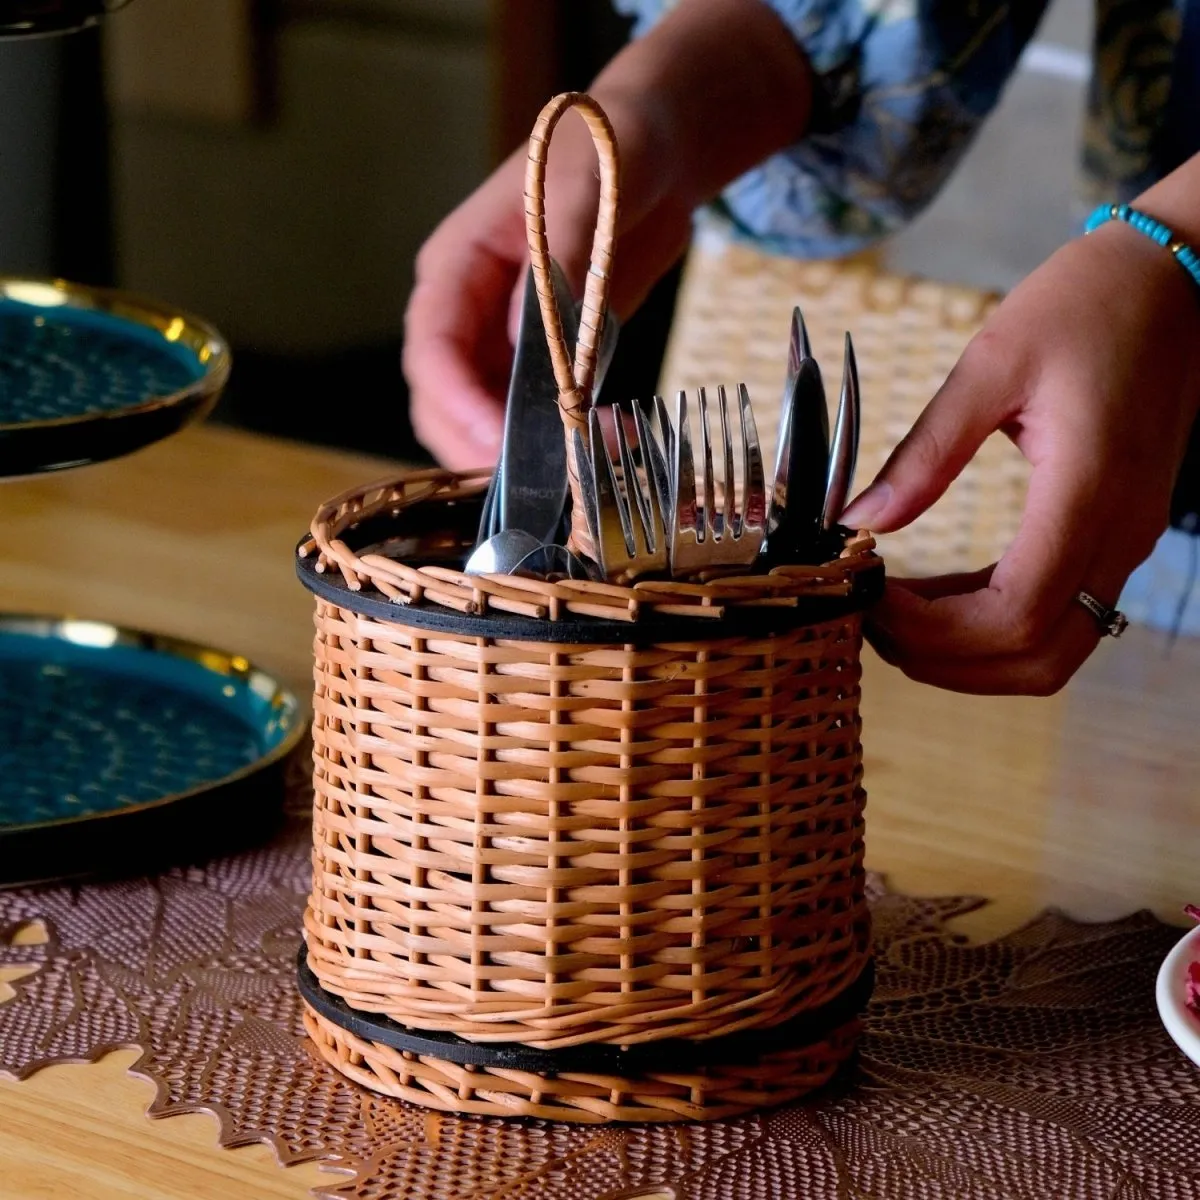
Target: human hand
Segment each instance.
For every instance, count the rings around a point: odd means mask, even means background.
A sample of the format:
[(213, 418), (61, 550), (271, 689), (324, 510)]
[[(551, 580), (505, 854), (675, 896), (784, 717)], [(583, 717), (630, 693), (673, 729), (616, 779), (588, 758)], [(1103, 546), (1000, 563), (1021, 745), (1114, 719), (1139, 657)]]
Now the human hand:
[[(527, 152), (523, 146), (435, 230), (417, 257), (415, 282), (405, 319), (404, 368), (410, 387), (410, 410), (417, 438), (447, 467), (461, 469), (493, 464), (499, 452), (506, 395), (528, 255), (523, 196)], [(690, 231), (690, 205), (638, 178), (635, 157), (633, 174), (627, 170), (609, 293), (609, 308), (622, 318), (631, 313), (685, 249)], [(547, 171), (547, 222), (550, 251), (563, 267), (577, 297), (582, 293), (595, 222), (598, 185), (594, 152), (585, 124), (574, 114), (567, 114), (555, 134)], [(617, 131), (622, 145), (636, 140)]]
[[(799, 138), (808, 124), (812, 75), (802, 51), (776, 14), (759, 0), (706, 0), (705, 4), (677, 4), (654, 29), (625, 48), (588, 89), (612, 121), (621, 157), (621, 197), (608, 306), (624, 320), (687, 248), (692, 211), (752, 165)], [(503, 407), (520, 304), (519, 284), (528, 260), (523, 201), (526, 150), (522, 147), (437, 228), (420, 251), (405, 323), (404, 370), (410, 386), (411, 415), (417, 436), (445, 465), (459, 469), (494, 463), (500, 446)], [(598, 185), (594, 151), (584, 121), (569, 113), (555, 131), (547, 168), (546, 205), (549, 248), (581, 296), (596, 216)]]
[(892, 579), (868, 622), (868, 637), (881, 655), (915, 679), (962, 692), (1048, 694), (1060, 689), (1094, 649), (1100, 635), (1095, 619), (1076, 599), (1081, 590), (1114, 605), (1129, 574), (1149, 555), (1168, 522), (1170, 496), (1200, 398), (1200, 308), (1186, 275), (1162, 248), (1116, 222), (1059, 250), (1002, 302), (871, 486), (845, 511), (844, 524), (886, 532), (906, 526), (939, 498), (989, 435), (998, 429), (1012, 439), (1034, 468), (1018, 533), (998, 563), (972, 574), (920, 580)]

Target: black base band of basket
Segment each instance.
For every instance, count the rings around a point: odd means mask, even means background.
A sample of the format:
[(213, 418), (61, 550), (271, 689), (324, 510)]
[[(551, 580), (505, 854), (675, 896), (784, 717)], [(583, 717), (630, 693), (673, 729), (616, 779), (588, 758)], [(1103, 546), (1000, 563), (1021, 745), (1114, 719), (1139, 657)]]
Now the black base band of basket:
[(540, 1049), (517, 1043), (478, 1043), (450, 1033), (412, 1029), (384, 1016), (356, 1011), (340, 997), (324, 989), (306, 961), (306, 948), (299, 953), (298, 984), (301, 996), (318, 1015), (359, 1038), (398, 1050), (469, 1066), (515, 1070), (550, 1076), (562, 1073), (612, 1075), (629, 1078), (725, 1065), (745, 1065), (771, 1053), (818, 1044), (866, 1009), (874, 987), (875, 971), (872, 959), (856, 979), (834, 998), (783, 1023), (701, 1040), (669, 1039), (623, 1047), (606, 1043), (578, 1045), (557, 1050)]
[(317, 596), (345, 610), (411, 628), (478, 637), (572, 644), (643, 644), (695, 638), (699, 635), (711, 639), (760, 636), (833, 620), (866, 608), (883, 594), (884, 576), (883, 564), (857, 572), (850, 595), (817, 595), (798, 598), (793, 605), (729, 607), (721, 618), (662, 615), (650, 610), (633, 622), (572, 615), (555, 621), (496, 613), (480, 616), (461, 614), (437, 604), (401, 604), (376, 591), (351, 591), (339, 571), (318, 572), (316, 555), (296, 558), (296, 572), (302, 584)]

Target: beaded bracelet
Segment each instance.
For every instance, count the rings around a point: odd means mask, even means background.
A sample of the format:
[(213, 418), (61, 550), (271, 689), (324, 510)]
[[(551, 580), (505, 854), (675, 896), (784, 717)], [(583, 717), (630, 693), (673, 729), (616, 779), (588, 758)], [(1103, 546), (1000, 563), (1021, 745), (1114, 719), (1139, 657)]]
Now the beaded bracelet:
[(1120, 205), (1102, 205), (1093, 211), (1085, 226), (1085, 233), (1090, 233), (1110, 220), (1121, 220), (1168, 250), (1190, 276), (1195, 284), (1200, 288), (1200, 254), (1186, 243), (1176, 239), (1173, 231), (1156, 219), (1141, 211), (1124, 204)]

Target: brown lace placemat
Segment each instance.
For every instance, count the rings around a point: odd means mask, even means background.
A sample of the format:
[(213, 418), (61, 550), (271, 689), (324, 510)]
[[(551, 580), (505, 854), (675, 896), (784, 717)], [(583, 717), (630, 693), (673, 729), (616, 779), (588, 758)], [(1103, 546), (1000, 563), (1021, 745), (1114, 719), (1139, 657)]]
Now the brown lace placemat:
[[(444, 1117), (361, 1091), (315, 1058), (302, 1034), (294, 967), (309, 869), (309, 830), (298, 815), (274, 845), (207, 865), (129, 882), (0, 892), (0, 964), (36, 963), (0, 1010), (0, 1070), (22, 1078), (53, 1062), (89, 1060), (130, 1045), (143, 1051), (133, 1070), (156, 1083), (153, 1117), (206, 1110), (218, 1116), (222, 1145), (268, 1142), (283, 1164), (319, 1158), (344, 1171), (314, 1194), (353, 1200), (612, 1200), (618, 1196), (678, 1200), (1050, 1200), (1200, 1199), (1200, 1073), (1176, 1051), (1157, 1021), (1153, 993), (1154, 972), (1179, 932), (1143, 912), (1110, 924), (1085, 925), (1051, 912), (999, 941), (973, 946), (947, 932), (946, 921), (979, 905), (970, 898), (925, 900), (874, 892), (879, 981), (859, 1061), (844, 1081), (809, 1103), (711, 1125), (599, 1128)], [(40, 946), (13, 944), (19, 929), (41, 921), (49, 938)]]

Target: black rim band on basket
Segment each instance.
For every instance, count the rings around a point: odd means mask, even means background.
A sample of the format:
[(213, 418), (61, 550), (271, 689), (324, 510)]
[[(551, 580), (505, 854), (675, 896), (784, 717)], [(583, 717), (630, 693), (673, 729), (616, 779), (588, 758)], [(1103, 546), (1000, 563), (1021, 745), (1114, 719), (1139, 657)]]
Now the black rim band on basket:
[(563, 1073), (598, 1074), (632, 1077), (733, 1064), (744, 1064), (778, 1051), (799, 1049), (819, 1043), (862, 1012), (871, 997), (875, 981), (874, 961), (870, 959), (859, 976), (829, 1002), (772, 1027), (750, 1029), (702, 1040), (666, 1039), (623, 1048), (609, 1043), (593, 1043), (554, 1050), (540, 1049), (517, 1043), (478, 1043), (450, 1033), (411, 1029), (385, 1016), (355, 1011), (344, 999), (325, 990), (307, 963), (307, 950), (302, 947), (299, 954), (298, 983), (301, 996), (317, 1014), (357, 1037), (398, 1050), (464, 1065), (525, 1071), (547, 1076)]
[(659, 615), (650, 611), (633, 622), (574, 615), (554, 621), (501, 613), (466, 615), (436, 604), (400, 604), (375, 591), (351, 591), (338, 571), (317, 572), (316, 555), (296, 558), (296, 574), (305, 587), (320, 598), (351, 612), (407, 627), (468, 636), (570, 644), (642, 644), (695, 639), (765, 635), (837, 619), (867, 607), (882, 595), (884, 580), (883, 565), (858, 572), (850, 595), (817, 595), (798, 598), (793, 605), (773, 607), (732, 606), (722, 618)]

